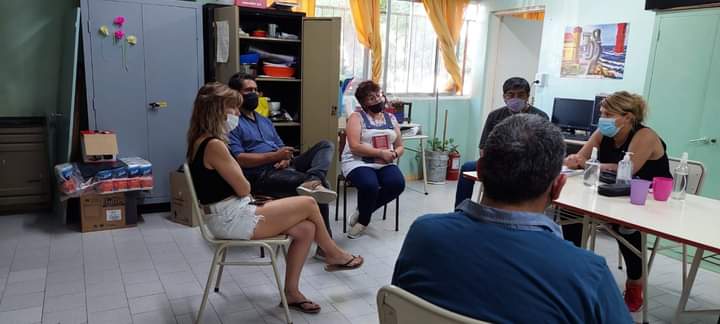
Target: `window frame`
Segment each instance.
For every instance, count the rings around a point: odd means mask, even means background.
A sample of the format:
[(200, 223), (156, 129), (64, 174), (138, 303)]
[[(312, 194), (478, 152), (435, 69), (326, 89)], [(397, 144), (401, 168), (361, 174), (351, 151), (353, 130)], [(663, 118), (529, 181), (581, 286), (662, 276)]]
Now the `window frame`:
[[(396, 1), (409, 1), (407, 0), (386, 0), (386, 8), (381, 8), (381, 15), (386, 17), (386, 21), (385, 30), (382, 63), (382, 74), (380, 85), (383, 92), (394, 97), (413, 98), (431, 98), (437, 95), (441, 97), (462, 98), (469, 98), (472, 93), (465, 93), (465, 87), (458, 93), (447, 91), (439, 91), (438, 82), (441, 67), (439, 63), (441, 60), (438, 43), (436, 35), (432, 35), (435, 39), (433, 62), (434, 66), (433, 83), (433, 91), (429, 92), (387, 92), (388, 65), (388, 60), (390, 33), (392, 26), (390, 17), (392, 17), (392, 4)], [(464, 85), (466, 78), (472, 74), (466, 69), (468, 50), (469, 27), (471, 23), (478, 23), (477, 17), (470, 19), (463, 17), (463, 32), (461, 38), (456, 46), (455, 51), (461, 71), (461, 76)], [(360, 77), (363, 79), (369, 79), (371, 75), (371, 55), (369, 49), (363, 47), (363, 57)], [(414, 4), (411, 8), (409, 26), (408, 42), (411, 49), (413, 44), (413, 40), (411, 35), (413, 23), (416, 18), (414, 12), (415, 7)], [(331, 9), (350, 9), (339, 6), (327, 5), (316, 5), (316, 11), (324, 9), (326, 10)], [(408, 50), (408, 59), (411, 55), (411, 50)], [(462, 46), (462, 56), (459, 55)], [(411, 71), (408, 69), (408, 75)]]

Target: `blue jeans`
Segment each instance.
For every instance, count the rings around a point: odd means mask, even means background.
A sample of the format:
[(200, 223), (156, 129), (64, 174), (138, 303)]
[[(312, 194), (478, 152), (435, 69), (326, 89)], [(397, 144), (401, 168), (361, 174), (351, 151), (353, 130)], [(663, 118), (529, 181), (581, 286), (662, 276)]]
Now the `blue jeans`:
[(472, 171), (476, 171), (477, 161), (468, 161), (463, 164), (461, 168), (461, 175), (458, 181), (457, 185), (455, 203), (456, 208), (460, 203), (466, 199), (470, 199), (472, 196), (474, 185), (474, 181), (467, 179), (462, 176), (462, 172)]
[(396, 165), (390, 165), (379, 169), (375, 169), (368, 167), (357, 167), (346, 176), (357, 189), (358, 193), (358, 199), (357, 203), (359, 214), (359, 218), (358, 223), (366, 226), (370, 223), (371, 216), (374, 211), (397, 198), (403, 191), (405, 187), (405, 182), (403, 174)]

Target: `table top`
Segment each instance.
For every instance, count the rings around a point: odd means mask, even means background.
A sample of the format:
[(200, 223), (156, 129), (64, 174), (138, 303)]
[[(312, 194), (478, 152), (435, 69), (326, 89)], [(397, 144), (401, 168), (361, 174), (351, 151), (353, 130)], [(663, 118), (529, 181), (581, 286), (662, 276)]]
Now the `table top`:
[(629, 197), (608, 197), (597, 194), (596, 190), (583, 184), (582, 177), (570, 177), (559, 198), (554, 202), (559, 206), (582, 213), (590, 214), (592, 217), (638, 229), (646, 233), (660, 236), (680, 243), (684, 243), (720, 254), (720, 201), (713, 199), (688, 194), (685, 200), (675, 200), (671, 198), (667, 201), (655, 201), (650, 193), (645, 206), (632, 205), (629, 201)]
[(582, 146), (586, 144), (588, 142), (586, 141), (570, 139), (564, 139), (564, 141), (566, 144), (570, 144)]
[(402, 136), (402, 139), (405, 140), (419, 140), (426, 139), (430, 136), (424, 135), (415, 135), (411, 136)]
[[(652, 194), (648, 195), (646, 205), (642, 206), (633, 205), (629, 201), (629, 197), (608, 197), (597, 194), (597, 190), (584, 185), (581, 177), (568, 177), (567, 182), (555, 204), (561, 207), (605, 221), (619, 224), (678, 242), (705, 249), (720, 254), (720, 200), (712, 199), (688, 194), (684, 201), (670, 199), (664, 202), (654, 200)], [(463, 172), (463, 177), (473, 180), (477, 180), (476, 172)]]

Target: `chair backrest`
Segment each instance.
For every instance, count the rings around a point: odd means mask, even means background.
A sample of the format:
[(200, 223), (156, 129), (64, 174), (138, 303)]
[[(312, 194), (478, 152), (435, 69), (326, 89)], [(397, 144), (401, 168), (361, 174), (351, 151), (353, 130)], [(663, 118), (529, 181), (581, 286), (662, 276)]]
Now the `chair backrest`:
[(198, 221), (201, 234), (204, 239), (210, 243), (215, 243), (216, 239), (208, 229), (205, 223), (205, 214), (203, 208), (201, 208), (196, 193), (189, 166), (186, 162), (183, 166), (184, 175), (189, 188), (192, 207), (198, 215)]
[(479, 324), (488, 323), (455, 313), (435, 305), (420, 298), (394, 285), (388, 285), (383, 287), (378, 291), (377, 300), (380, 324), (422, 324), (441, 323), (458, 324), (462, 323), (469, 324)]
[[(688, 160), (688, 167), (689, 171), (688, 178), (687, 192), (694, 195), (700, 194), (704, 181), (705, 174), (705, 170), (704, 166), (702, 162), (696, 161)], [(678, 166), (680, 162), (680, 158), (669, 157), (670, 171), (672, 173), (674, 169)]]
[(347, 136), (345, 130), (339, 130), (338, 133), (338, 162), (342, 162), (342, 154), (346, 145)]

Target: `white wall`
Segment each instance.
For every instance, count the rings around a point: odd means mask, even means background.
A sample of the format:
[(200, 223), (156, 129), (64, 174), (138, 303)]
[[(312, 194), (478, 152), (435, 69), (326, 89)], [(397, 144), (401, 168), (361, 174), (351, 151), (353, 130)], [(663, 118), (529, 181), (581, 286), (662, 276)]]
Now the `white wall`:
[(519, 19), (511, 16), (502, 17), (502, 22), (500, 26), (497, 50), (498, 55), (495, 66), (494, 82), (492, 96), (492, 107), (495, 108), (504, 106), (504, 101), (502, 95), (502, 86), (504, 81), (511, 77), (522, 77), (531, 82), (533, 81), (538, 68), (542, 35), (543, 22), (541, 21)]
[[(492, 13), (528, 7), (545, 6), (545, 16), (539, 61), (539, 72), (548, 73), (548, 82), (546, 87), (537, 91), (536, 106), (550, 114), (552, 110), (552, 102), (555, 97), (585, 98), (590, 99), (598, 93), (626, 90), (638, 93), (643, 93), (650, 53), (655, 17), (654, 11), (644, 11), (644, 0), (607, 0), (601, 1), (579, 0), (488, 0), (480, 3), (482, 16), (480, 23), (483, 27), (476, 39), (484, 45), (496, 34), (497, 18)], [(569, 26), (593, 24), (618, 23), (628, 21), (628, 49), (624, 80), (561, 79), (559, 75), (562, 56), (564, 29)], [(470, 118), (478, 123), (477, 127), (470, 127), (477, 129), (475, 141), (479, 141), (480, 133), (484, 122), (483, 115), (484, 110), (492, 110), (494, 107), (485, 107), (486, 82), (493, 82), (487, 76), (487, 64), (488, 50), (486, 46), (481, 48), (473, 74), (473, 86)]]

